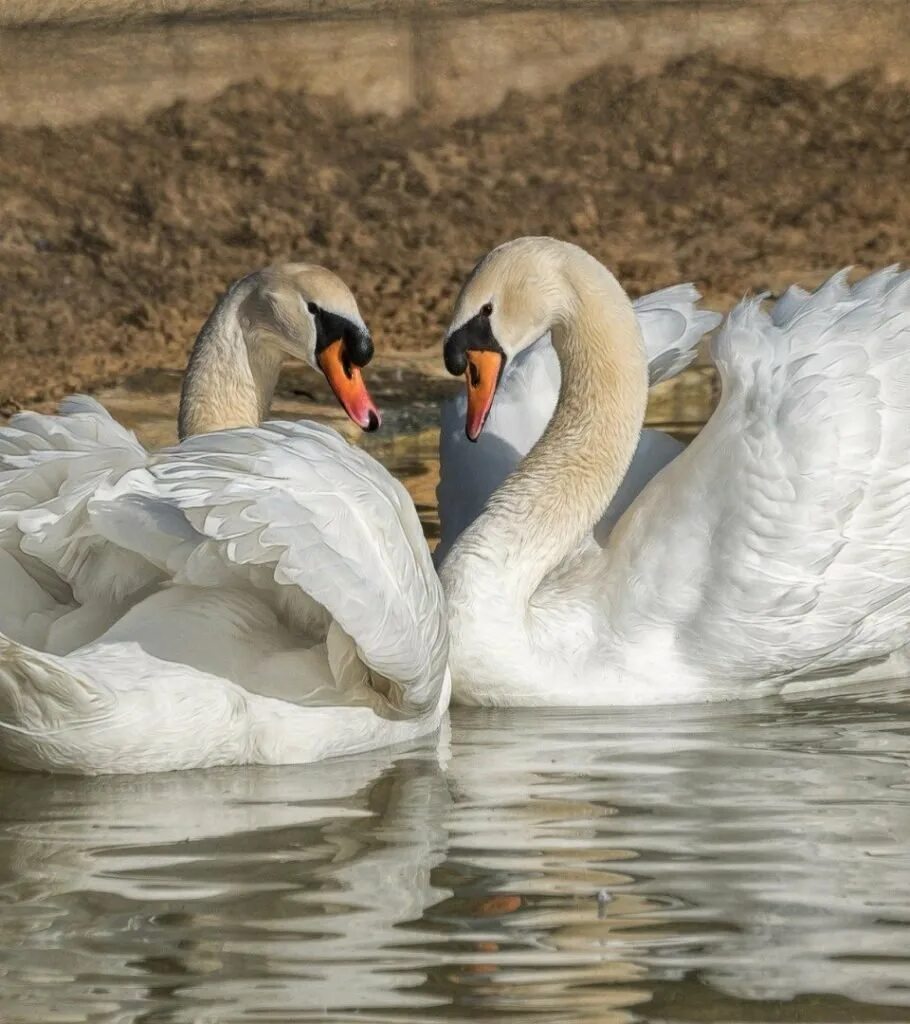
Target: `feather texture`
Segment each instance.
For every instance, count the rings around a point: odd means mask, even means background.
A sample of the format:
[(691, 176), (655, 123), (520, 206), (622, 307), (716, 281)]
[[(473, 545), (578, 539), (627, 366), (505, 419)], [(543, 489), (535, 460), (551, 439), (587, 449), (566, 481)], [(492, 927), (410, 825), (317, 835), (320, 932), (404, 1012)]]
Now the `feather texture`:
[[(0, 433), (0, 547), (17, 593), (38, 607), (0, 624), (0, 761), (11, 766), (78, 772), (147, 771), (212, 765), (305, 761), (406, 740), (436, 729), (447, 704), (446, 633), (442, 595), (412, 502), (403, 488), (376, 462), (326, 427), (285, 423), (200, 435), (151, 457), (96, 404), (79, 398), (67, 404), (61, 417), (26, 415)], [(57, 598), (40, 586), (44, 574), (56, 581)]]
[[(604, 496), (623, 491), (624, 460), (632, 458), (644, 392), (644, 362), (628, 304), (610, 273), (580, 249), (551, 239), (523, 239), (499, 248), (481, 263), (462, 292), (461, 305), (474, 309), (478, 298), (494, 294), (498, 302), (500, 343), (519, 349), (529, 313), (517, 318), (514, 309), (533, 309), (534, 322), (562, 322), (560, 342), (568, 368), (559, 418), (526, 462), (514, 473), (442, 566), (452, 640), (450, 657), (456, 700), (495, 705), (614, 705), (733, 699), (830, 684), (831, 679), (884, 679), (906, 671), (910, 649), (910, 464), (905, 451), (910, 429), (910, 274), (890, 267), (851, 285), (843, 270), (813, 292), (792, 287), (769, 309), (762, 297), (744, 300), (732, 311), (712, 347), (723, 385), (720, 405), (695, 441), (648, 480), (598, 547), (578, 524), (590, 522)], [(552, 274), (549, 293), (522, 287), (541, 273)], [(614, 387), (610, 403), (599, 400), (604, 387)]]
[[(887, 657), (910, 641), (910, 475), (905, 440), (910, 430), (910, 274), (888, 268), (850, 287), (843, 270), (812, 294), (791, 288), (768, 313), (759, 299), (743, 301), (732, 313), (713, 347), (723, 386), (721, 406), (689, 449), (647, 488), (608, 550), (611, 589), (616, 596), (614, 624), (621, 635), (648, 622), (671, 625), (683, 661), (719, 682), (835, 671), (855, 662)], [(620, 584), (630, 577), (639, 583), (631, 589)]]

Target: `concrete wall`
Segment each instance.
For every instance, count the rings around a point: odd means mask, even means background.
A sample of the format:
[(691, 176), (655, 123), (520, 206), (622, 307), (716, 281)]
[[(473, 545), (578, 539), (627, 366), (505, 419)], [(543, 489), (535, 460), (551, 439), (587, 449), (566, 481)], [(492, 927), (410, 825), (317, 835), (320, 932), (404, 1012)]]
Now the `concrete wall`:
[(150, 0), (7, 0), (0, 16), (0, 123), (61, 124), (108, 114), (136, 116), (179, 98), (206, 99), (234, 82), (255, 78), (338, 98), (355, 111), (397, 114), (415, 106), (446, 120), (495, 108), (509, 90), (540, 94), (557, 91), (605, 62), (629, 64), (644, 72), (691, 52), (714, 51), (728, 60), (790, 75), (821, 75), (832, 81), (864, 69), (878, 68), (888, 79), (910, 81), (910, 2), (906, 0), (815, 0), (752, 0), (748, 3), (633, 0), (594, 4), (588, 0), (539, 0), (510, 5), (501, 0), (273, 0), (239, 7), (236, 0)]

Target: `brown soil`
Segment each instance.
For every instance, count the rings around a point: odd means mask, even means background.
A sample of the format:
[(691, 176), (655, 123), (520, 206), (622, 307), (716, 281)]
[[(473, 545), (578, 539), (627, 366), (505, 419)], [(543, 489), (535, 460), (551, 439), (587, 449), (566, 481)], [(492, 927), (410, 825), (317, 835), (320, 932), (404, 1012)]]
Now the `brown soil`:
[(418, 120), (357, 119), (301, 95), (252, 84), (232, 89), (211, 103), (173, 106), (137, 125), (113, 119), (64, 130), (0, 128), (0, 366), (0, 411), (48, 401), (69, 390), (95, 387), (147, 366), (179, 366), (215, 297), (231, 279), (263, 263), (290, 256), (323, 262), (340, 272), (353, 287), (380, 346), (410, 349), (436, 345), (459, 284), (477, 257), (494, 244), (523, 233), (547, 233), (580, 242), (613, 267), (633, 294), (680, 280), (697, 280), (714, 302), (726, 306), (750, 288), (777, 287), (797, 278), (810, 282), (846, 262), (872, 267), (906, 258), (910, 236), (910, 91), (863, 77), (831, 89), (816, 81), (792, 81), (695, 57), (642, 80), (621, 69), (603, 69), (555, 99), (512, 98), (495, 114), (447, 127)]

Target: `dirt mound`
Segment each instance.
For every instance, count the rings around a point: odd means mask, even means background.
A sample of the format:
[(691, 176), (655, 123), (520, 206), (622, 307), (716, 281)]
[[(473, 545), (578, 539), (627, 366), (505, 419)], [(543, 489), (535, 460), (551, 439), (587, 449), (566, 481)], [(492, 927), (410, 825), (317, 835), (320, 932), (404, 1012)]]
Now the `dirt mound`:
[(91, 387), (147, 366), (179, 366), (215, 297), (232, 278), (275, 259), (294, 257), (324, 262), (349, 280), (381, 347), (418, 348), (437, 344), (459, 284), (477, 257), (494, 244), (521, 233), (549, 233), (581, 243), (613, 267), (633, 294), (680, 280), (697, 280), (712, 300), (725, 306), (748, 289), (807, 279), (847, 263), (874, 266), (906, 258), (910, 233), (910, 92), (864, 77), (831, 89), (816, 81), (790, 81), (696, 57), (641, 80), (618, 68), (602, 69), (556, 99), (512, 98), (495, 114), (446, 127), (405, 119), (356, 118), (303, 96), (253, 84), (235, 88), (210, 103), (172, 106), (138, 125), (110, 120), (64, 130), (0, 128), (0, 274), (4, 290), (0, 310), (0, 410), (48, 401), (71, 389)]

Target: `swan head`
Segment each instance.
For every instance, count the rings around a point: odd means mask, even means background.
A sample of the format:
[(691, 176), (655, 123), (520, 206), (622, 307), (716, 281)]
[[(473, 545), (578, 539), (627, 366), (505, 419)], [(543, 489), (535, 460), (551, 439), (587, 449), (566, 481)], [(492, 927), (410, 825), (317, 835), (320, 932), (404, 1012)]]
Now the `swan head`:
[(504, 369), (509, 362), (569, 315), (569, 295), (565, 273), (566, 260), (574, 254), (593, 259), (577, 247), (553, 239), (528, 237), (510, 241), (494, 249), (476, 265), (458, 296), (452, 321), (444, 339), (444, 360), (449, 373), (466, 376), (468, 407), (465, 428), (470, 441), (477, 441), (485, 423)]
[(322, 372), (342, 407), (351, 419), (364, 430), (371, 431), (379, 427), (382, 420), (362, 378), (361, 369), (369, 363), (374, 353), (372, 338), (361, 316), (354, 296), (337, 275), (319, 265), (287, 263), (266, 268), (252, 276), (253, 286), (239, 305), (239, 320), (247, 343), (272, 346)]

